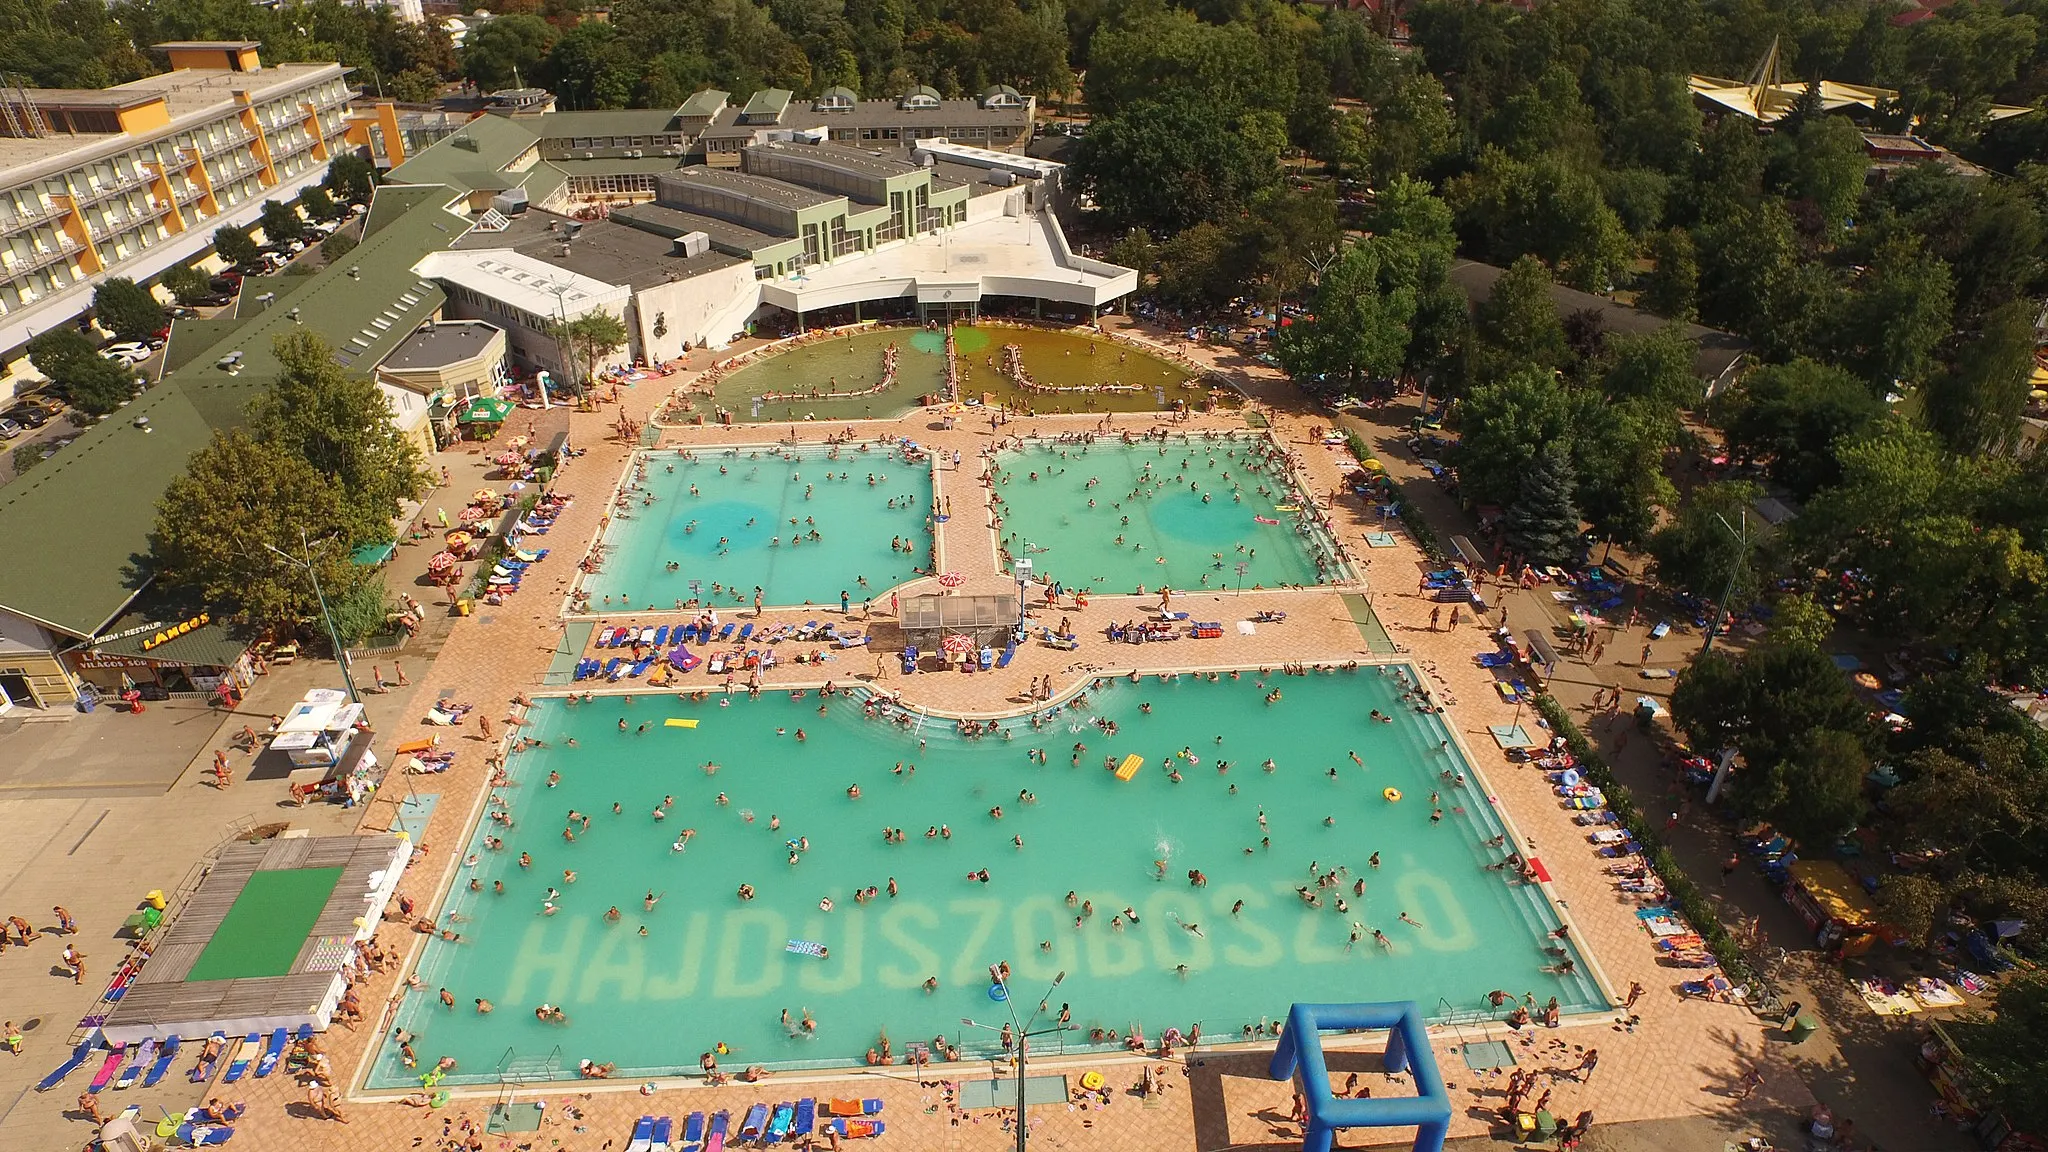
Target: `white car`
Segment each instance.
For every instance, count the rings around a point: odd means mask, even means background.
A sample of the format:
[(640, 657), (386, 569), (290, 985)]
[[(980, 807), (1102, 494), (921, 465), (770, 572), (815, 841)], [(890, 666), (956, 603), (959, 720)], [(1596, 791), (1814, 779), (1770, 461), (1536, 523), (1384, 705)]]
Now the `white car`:
[(137, 364), (149, 358), (153, 351), (143, 343), (130, 341), (107, 345), (97, 351), (102, 358), (130, 365)]

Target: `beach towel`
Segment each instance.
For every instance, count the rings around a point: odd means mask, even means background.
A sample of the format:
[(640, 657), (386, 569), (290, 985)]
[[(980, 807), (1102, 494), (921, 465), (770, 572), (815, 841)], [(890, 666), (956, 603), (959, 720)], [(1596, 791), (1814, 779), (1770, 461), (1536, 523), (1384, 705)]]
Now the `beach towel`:
[(819, 942), (792, 939), (787, 941), (785, 950), (790, 953), (819, 957), (825, 957), (827, 948)]

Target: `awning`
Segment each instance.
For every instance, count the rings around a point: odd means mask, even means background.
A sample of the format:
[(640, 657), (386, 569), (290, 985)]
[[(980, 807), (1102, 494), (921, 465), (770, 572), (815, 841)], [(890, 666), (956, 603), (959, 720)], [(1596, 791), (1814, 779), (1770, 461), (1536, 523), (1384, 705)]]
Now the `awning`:
[(1540, 630), (1532, 629), (1526, 632), (1530, 652), (1537, 662), (1547, 667), (1554, 667), (1559, 661), (1556, 653)]
[(387, 541), (381, 543), (367, 544), (357, 548), (351, 553), (351, 559), (354, 564), (366, 567), (374, 567), (387, 561), (395, 555), (396, 543)]
[(234, 665), (252, 643), (251, 637), (233, 632), (228, 622), (209, 619), (206, 623), (185, 626), (186, 622), (165, 621), (148, 628), (91, 645), (91, 652), (99, 655), (146, 660), (153, 663), (182, 666), (225, 667)]
[(503, 422), (513, 410), (514, 406), (510, 401), (497, 397), (486, 397), (480, 396), (471, 399), (458, 413), (457, 422), (470, 423), (480, 422), (493, 423)]

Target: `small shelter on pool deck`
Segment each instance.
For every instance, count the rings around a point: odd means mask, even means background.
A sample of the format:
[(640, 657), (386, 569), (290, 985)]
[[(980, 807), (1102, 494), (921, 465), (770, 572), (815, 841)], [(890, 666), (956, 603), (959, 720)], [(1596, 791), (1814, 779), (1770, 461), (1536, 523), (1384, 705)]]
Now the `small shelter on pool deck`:
[(903, 603), (900, 620), (904, 641), (927, 652), (939, 650), (946, 635), (964, 635), (971, 638), (975, 648), (1000, 646), (1008, 642), (1018, 623), (1017, 598), (1013, 595), (926, 595), (911, 598)]

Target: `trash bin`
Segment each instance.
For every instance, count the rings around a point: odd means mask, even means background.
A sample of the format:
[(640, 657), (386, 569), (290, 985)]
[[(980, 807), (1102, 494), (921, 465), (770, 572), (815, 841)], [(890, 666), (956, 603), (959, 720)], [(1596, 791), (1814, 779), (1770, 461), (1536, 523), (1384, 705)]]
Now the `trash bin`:
[(161, 890), (150, 890), (145, 897), (145, 902), (153, 909), (160, 911), (166, 908), (166, 898)]
[(97, 704), (97, 697), (89, 693), (81, 693), (77, 700), (77, 708), (79, 712), (89, 714), (95, 711)]
[(473, 601), (467, 598), (463, 598), (457, 601), (456, 607), (458, 616), (466, 617), (471, 615), (473, 610)]
[(1800, 1043), (1815, 1033), (1819, 1027), (1818, 1021), (1811, 1016), (1801, 1015), (1792, 1020), (1784, 1032), (1787, 1042), (1794, 1044)]

